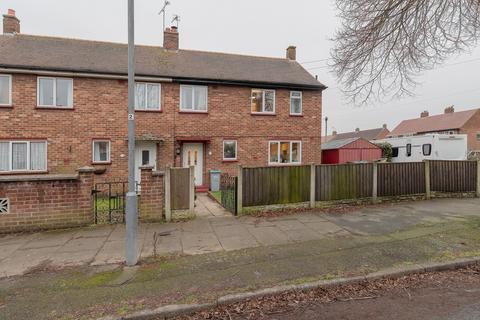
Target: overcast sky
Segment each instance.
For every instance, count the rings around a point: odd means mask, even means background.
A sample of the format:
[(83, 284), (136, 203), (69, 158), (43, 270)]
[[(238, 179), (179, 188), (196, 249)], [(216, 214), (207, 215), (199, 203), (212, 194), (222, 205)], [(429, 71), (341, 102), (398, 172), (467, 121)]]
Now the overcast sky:
[[(294, 1), (274, 0), (170, 0), (171, 4), (167, 10), (167, 26), (174, 14), (180, 15), (180, 47), (186, 49), (204, 50), (277, 57), (284, 57), (287, 45), (296, 45), (298, 62), (307, 62), (328, 59), (332, 44), (330, 40), (339, 24), (336, 14), (333, 0), (298, 0)], [(391, 129), (404, 119), (416, 118), (424, 110), (429, 110), (431, 114), (442, 113), (445, 106), (454, 105), (457, 111), (480, 107), (480, 48), (470, 53), (466, 53), (453, 58), (445, 65), (422, 75), (417, 79), (421, 82), (414, 97), (361, 107), (350, 106), (341, 95), (335, 78), (326, 67), (327, 61), (303, 63), (304, 67), (330, 88), (324, 94), (324, 115), (329, 117), (329, 132), (335, 129), (341, 132), (353, 130), (357, 127), (364, 129), (379, 127), (385, 122)], [(127, 41), (127, 0), (40, 0), (1, 0), (0, 13), (5, 13), (8, 8), (15, 9), (21, 22), (22, 33), (122, 42)], [(162, 45), (162, 18), (158, 15), (164, 0), (136, 0), (136, 40), (137, 44)]]

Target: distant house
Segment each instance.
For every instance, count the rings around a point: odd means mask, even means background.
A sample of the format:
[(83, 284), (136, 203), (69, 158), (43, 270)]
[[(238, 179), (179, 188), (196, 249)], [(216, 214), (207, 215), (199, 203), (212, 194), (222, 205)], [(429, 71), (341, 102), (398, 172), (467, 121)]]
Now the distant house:
[(346, 139), (330, 141), (322, 145), (322, 164), (338, 164), (356, 162), (369, 162), (381, 159), (382, 155), (382, 149), (376, 145), (361, 137), (355, 137)]
[(390, 132), (388, 129), (386, 124), (384, 124), (383, 127), (379, 128), (364, 130), (360, 130), (358, 127), (355, 131), (343, 133), (338, 133), (334, 130), (332, 135), (322, 137), (322, 144), (330, 141), (357, 138), (362, 138), (369, 141), (376, 140), (384, 139)]
[(422, 135), (430, 133), (451, 134), (467, 134), (468, 138), (468, 151), (480, 151), (480, 109), (476, 109), (458, 112), (455, 112), (454, 107), (452, 106), (445, 109), (443, 114), (430, 116), (428, 111), (422, 112), (419, 118), (402, 121), (387, 137), (398, 137), (418, 135)]

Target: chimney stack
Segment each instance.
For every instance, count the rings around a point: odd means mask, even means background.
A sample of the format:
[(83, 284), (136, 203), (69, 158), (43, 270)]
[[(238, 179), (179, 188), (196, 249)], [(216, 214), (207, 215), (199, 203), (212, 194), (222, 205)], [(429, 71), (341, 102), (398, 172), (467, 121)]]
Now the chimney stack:
[(382, 128), (384, 129), (388, 129), (387, 124), (383, 124)]
[(295, 61), (296, 59), (296, 47), (294, 46), (289, 46), (286, 51), (286, 58), (290, 60)]
[(338, 134), (336, 130), (335, 129), (332, 133), (333, 136), (336, 136)]
[(420, 116), (422, 118), (429, 117), (429, 112), (427, 111), (423, 111)]
[(179, 37), (178, 28), (175, 26), (171, 26), (173, 27), (167, 28), (164, 32), (164, 46), (163, 44), (164, 49), (171, 50), (178, 50), (179, 48)]
[(3, 33), (6, 34), (15, 34), (20, 33), (20, 21), (16, 16), (16, 11), (12, 9), (8, 9), (8, 13), (3, 15)]
[(446, 114), (450, 114), (455, 112), (454, 106), (452, 106), (454, 105), (450, 106), (446, 108), (445, 107), (444, 113)]
[(356, 128), (355, 131), (356, 133), (360, 132), (360, 128)]

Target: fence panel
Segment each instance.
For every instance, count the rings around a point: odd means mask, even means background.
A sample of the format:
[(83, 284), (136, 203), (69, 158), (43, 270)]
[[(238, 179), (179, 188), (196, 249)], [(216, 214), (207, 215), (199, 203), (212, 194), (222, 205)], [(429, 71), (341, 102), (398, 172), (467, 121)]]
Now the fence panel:
[(170, 174), (171, 184), (171, 210), (185, 210), (189, 209), (190, 189), (190, 168), (171, 168)]
[(413, 162), (409, 163), (378, 163), (378, 176), (377, 180), (378, 192), (378, 197), (393, 196), (399, 196), (406, 195), (421, 194), (426, 192), (425, 179), (425, 164), (422, 162)]
[(477, 161), (430, 161), (430, 172), (431, 190), (439, 192), (472, 192), (476, 191), (477, 177)]
[(246, 168), (243, 169), (243, 207), (276, 204), (296, 203), (309, 201), (310, 177), (310, 166), (292, 166), (288, 167), (278, 167)]
[(366, 198), (372, 196), (373, 188), (373, 165), (369, 163), (367, 164), (353, 164), (331, 165), (320, 165), (316, 166), (316, 201), (328, 201)]

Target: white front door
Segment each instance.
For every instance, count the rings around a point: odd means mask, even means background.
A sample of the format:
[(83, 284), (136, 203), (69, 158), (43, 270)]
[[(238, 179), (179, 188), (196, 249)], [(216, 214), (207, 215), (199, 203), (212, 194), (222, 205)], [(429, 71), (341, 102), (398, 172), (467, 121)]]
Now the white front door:
[(141, 172), (140, 167), (145, 166), (153, 166), (156, 171), (157, 148), (157, 144), (153, 142), (136, 142), (135, 149), (135, 163), (136, 167), (135, 174), (135, 179), (138, 184), (141, 180)]
[(187, 167), (194, 166), (195, 186), (199, 186), (203, 185), (203, 143), (185, 143), (182, 148), (183, 152), (182, 157), (183, 167)]

